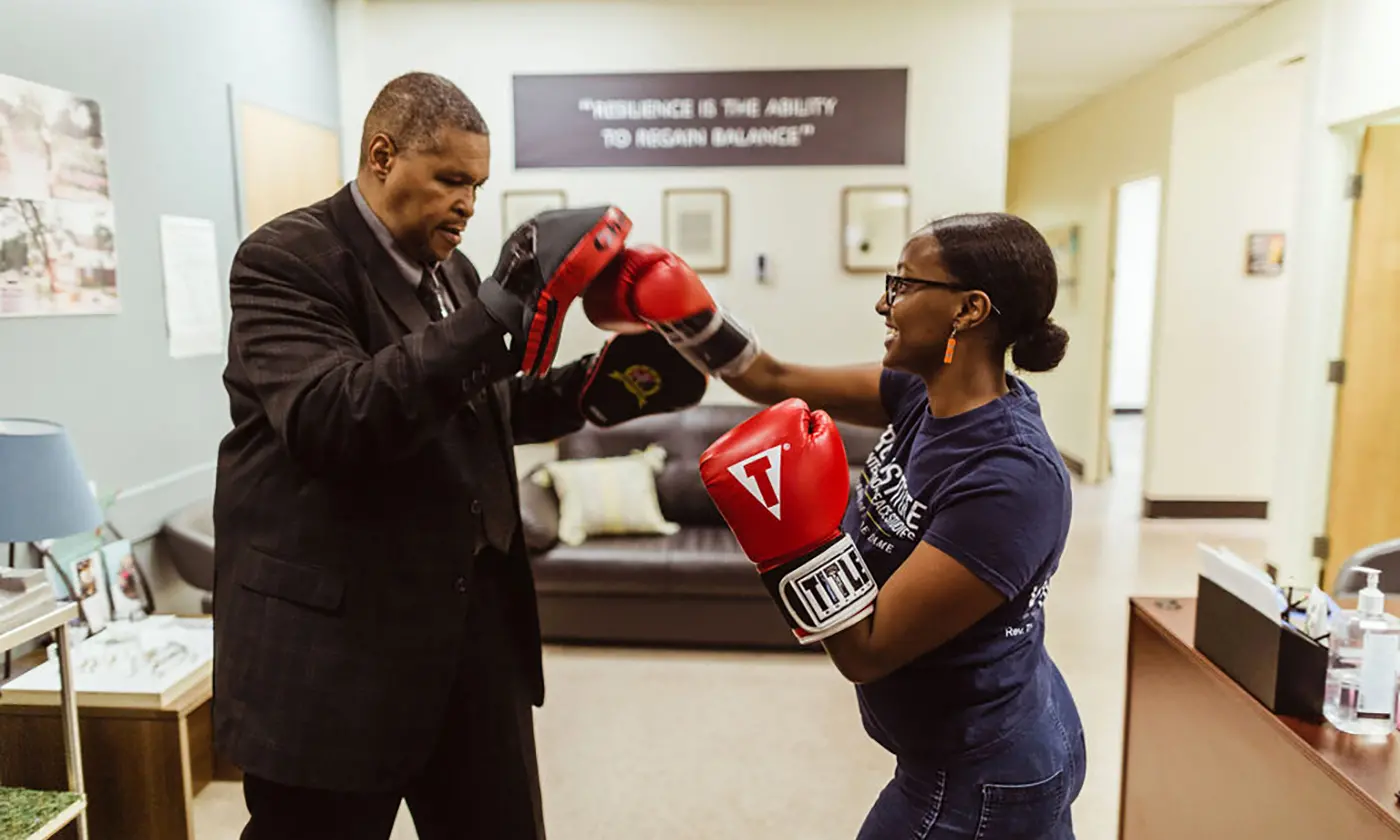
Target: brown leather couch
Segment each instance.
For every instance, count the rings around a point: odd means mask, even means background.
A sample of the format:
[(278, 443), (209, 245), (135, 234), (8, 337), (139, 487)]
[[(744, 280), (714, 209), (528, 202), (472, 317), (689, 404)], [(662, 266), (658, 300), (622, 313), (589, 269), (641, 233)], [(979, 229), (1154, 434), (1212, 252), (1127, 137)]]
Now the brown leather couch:
[[(577, 547), (557, 542), (558, 505), (552, 490), (537, 486), (527, 474), (521, 481), (522, 513), (537, 586), (543, 636), (547, 642), (819, 650), (798, 645), (753, 568), (704, 489), (698, 470), (698, 456), (717, 438), (759, 409), (753, 405), (701, 405), (675, 413), (643, 418), (612, 428), (587, 427), (558, 441), (558, 458), (571, 459), (625, 455), (656, 442), (667, 451), (666, 463), (656, 482), (662, 514), (682, 527), (674, 536), (595, 536)], [(881, 430), (840, 425), (851, 468), (852, 488)]]

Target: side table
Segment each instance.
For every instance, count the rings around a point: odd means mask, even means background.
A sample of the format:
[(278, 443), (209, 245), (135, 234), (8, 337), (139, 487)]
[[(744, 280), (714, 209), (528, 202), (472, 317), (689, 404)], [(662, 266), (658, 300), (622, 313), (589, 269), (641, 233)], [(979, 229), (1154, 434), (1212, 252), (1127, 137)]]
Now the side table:
[[(238, 769), (215, 758), (212, 733), (212, 663), (206, 663), (173, 694), (155, 701), (117, 694), (76, 692), (76, 703), (81, 712), (79, 726), (84, 746), (88, 820), (96, 837), (150, 840), (193, 840), (193, 798), (212, 780), (239, 780)], [(50, 754), (62, 735), (58, 698), (36, 696), (36, 692), (15, 692), (8, 699), (0, 689), (0, 781), (28, 787), (53, 787), (61, 777), (61, 769)]]
[[(52, 737), (41, 743), (9, 744), (0, 736), (0, 785), (0, 803), (24, 801), (24, 807), (38, 810), (42, 824), (11, 828), (0, 822), (0, 840), (44, 840), (67, 829), (81, 840), (88, 839), (87, 807), (78, 715), (70, 663), (68, 623), (79, 616), (77, 603), (56, 603), (51, 611), (0, 633), (0, 652), (5, 652), (56, 629), (60, 691), (55, 699), (58, 710), (50, 710)], [(26, 759), (51, 766), (53, 770), (42, 779), (6, 772), (6, 756)], [(60, 751), (64, 758), (61, 766), (54, 758)], [(33, 755), (16, 755), (27, 750)]]

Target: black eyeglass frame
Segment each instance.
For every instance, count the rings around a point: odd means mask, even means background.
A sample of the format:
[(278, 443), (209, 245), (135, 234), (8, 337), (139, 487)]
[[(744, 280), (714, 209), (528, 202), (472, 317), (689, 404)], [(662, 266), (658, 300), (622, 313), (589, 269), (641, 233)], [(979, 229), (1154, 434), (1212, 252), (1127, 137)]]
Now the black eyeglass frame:
[[(930, 280), (909, 277), (893, 274), (885, 274), (886, 287), (885, 292), (885, 301), (887, 306), (893, 307), (895, 302), (895, 284), (916, 285), (921, 285), (958, 291), (982, 291), (986, 294), (985, 290), (979, 290), (951, 282)], [(991, 308), (997, 315), (1001, 314), (1000, 310), (988, 297)]]

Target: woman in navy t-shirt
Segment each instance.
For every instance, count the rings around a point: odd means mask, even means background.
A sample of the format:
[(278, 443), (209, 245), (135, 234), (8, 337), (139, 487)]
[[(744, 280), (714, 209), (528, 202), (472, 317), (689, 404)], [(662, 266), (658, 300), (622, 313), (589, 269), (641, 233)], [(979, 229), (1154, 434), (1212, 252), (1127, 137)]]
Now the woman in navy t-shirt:
[(762, 404), (797, 397), (845, 422), (886, 428), (866, 464), (843, 523), (881, 587), (873, 617), (823, 641), (834, 663), (856, 686), (866, 732), (898, 758), (896, 772), (865, 819), (857, 840), (944, 838), (1068, 840), (1073, 837), (1070, 810), (1086, 774), (1084, 736), (1074, 700), (1044, 644), (1044, 606), (1070, 527), (1072, 493), (1068, 473), (1042, 421), (1036, 394), (1006, 368), (1006, 353), (1021, 371), (1048, 372), (1062, 360), (1069, 336), (1049, 318), (1058, 291), (1054, 257), (1042, 236), (1024, 220), (1005, 214), (968, 214), (937, 220), (911, 237), (875, 308), (887, 326), (882, 366), (820, 369), (781, 362), (764, 353), (743, 375), (725, 379), (737, 391)]

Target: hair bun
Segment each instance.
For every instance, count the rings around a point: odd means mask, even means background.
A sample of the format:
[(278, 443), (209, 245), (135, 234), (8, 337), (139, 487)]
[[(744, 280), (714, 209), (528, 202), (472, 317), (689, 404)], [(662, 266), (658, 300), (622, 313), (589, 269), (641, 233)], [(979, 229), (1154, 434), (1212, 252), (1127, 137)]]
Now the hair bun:
[(1012, 361), (1018, 369), (1030, 372), (1045, 372), (1055, 369), (1064, 357), (1069, 340), (1069, 335), (1063, 328), (1054, 323), (1052, 319), (1047, 319), (1014, 342), (1012, 350)]

